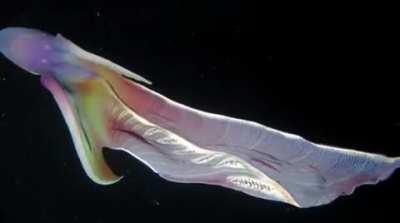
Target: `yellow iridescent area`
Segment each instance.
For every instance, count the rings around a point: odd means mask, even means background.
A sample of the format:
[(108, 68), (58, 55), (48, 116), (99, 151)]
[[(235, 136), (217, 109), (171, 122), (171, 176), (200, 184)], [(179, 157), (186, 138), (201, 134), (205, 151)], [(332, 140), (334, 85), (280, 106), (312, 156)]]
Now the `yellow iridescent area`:
[(91, 179), (97, 183), (102, 184), (111, 184), (119, 180), (121, 177), (116, 176), (105, 162), (102, 151), (104, 145), (107, 145), (110, 139), (107, 130), (107, 108), (103, 98), (113, 99), (113, 96), (104, 80), (98, 79), (83, 82), (79, 82), (73, 85), (74, 94), (66, 94), (56, 80), (49, 77), (45, 77), (43, 83), (51, 92), (58, 92), (57, 94), (53, 94), (62, 112), (70, 130), (76, 149), (82, 164), (86, 172)]

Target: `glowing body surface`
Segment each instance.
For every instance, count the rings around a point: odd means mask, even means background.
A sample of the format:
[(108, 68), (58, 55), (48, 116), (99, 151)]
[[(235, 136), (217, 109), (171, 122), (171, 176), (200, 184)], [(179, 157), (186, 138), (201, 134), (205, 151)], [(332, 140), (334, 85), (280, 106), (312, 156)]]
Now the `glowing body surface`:
[(107, 148), (125, 151), (142, 162), (165, 179), (176, 182), (213, 184), (235, 189), (259, 198), (285, 202), (298, 207), (309, 207), (328, 204), (342, 194), (351, 194), (356, 187), (365, 184), (374, 184), (390, 176), (400, 165), (400, 158), (391, 158), (381, 155), (317, 144), (306, 140), (299, 136), (276, 130), (253, 122), (210, 113), (194, 109), (173, 101), (145, 87), (140, 83), (151, 84), (148, 80), (103, 58), (85, 51), (60, 35), (55, 36), (33, 29), (13, 27), (0, 30), (0, 53), (20, 67), (31, 73), (40, 75), (41, 82), (54, 96), (68, 126), (79, 158), (86, 173), (94, 182), (105, 185), (117, 182), (121, 177), (115, 175), (104, 160), (102, 150)]

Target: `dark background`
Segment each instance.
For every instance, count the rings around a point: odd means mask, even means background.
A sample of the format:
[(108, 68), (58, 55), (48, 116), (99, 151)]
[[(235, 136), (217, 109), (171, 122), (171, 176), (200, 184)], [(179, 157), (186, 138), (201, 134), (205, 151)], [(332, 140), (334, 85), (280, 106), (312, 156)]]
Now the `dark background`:
[[(400, 129), (398, 82), (394, 76), (399, 74), (397, 57), (383, 52), (392, 50), (393, 30), (362, 18), (344, 23), (332, 19), (311, 28), (294, 18), (283, 25), (271, 15), (272, 8), (267, 5), (244, 3), (240, 1), (169, 1), (133, 1), (128, 5), (114, 2), (82, 1), (75, 5), (56, 2), (26, 1), (20, 4), (11, 2), (1, 6), (0, 27), (21, 26), (40, 29), (54, 34), (61, 33), (86, 50), (107, 58), (153, 81), (152, 89), (172, 99), (198, 109), (255, 121), (274, 128), (297, 134), (316, 142), (400, 157), (399, 141)], [(91, 182), (81, 167), (64, 121), (50, 93), (41, 86), (38, 78), (23, 71), (1, 56), (0, 61), (0, 172), (0, 222), (162, 222), (383, 222), (398, 217), (400, 192), (400, 177), (398, 171), (389, 179), (375, 186), (362, 186), (351, 196), (343, 197), (328, 205), (309, 209), (297, 209), (288, 205), (252, 197), (225, 188), (195, 184), (178, 184), (165, 181), (129, 155), (120, 152), (106, 151), (106, 158), (116, 172), (126, 177), (115, 185), (104, 187)], [(269, 56), (276, 51), (280, 52), (280, 56)]]

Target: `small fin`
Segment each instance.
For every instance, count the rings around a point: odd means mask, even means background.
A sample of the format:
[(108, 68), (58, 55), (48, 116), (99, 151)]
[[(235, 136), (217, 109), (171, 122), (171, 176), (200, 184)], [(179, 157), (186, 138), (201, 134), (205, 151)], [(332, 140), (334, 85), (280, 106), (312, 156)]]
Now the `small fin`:
[(56, 39), (58, 39), (68, 47), (72, 52), (73, 53), (78, 56), (83, 60), (93, 62), (106, 67), (111, 70), (112, 70), (117, 73), (126, 77), (146, 84), (151, 85), (152, 83), (151, 81), (131, 71), (106, 59), (88, 52), (84, 50), (78, 46), (68, 39), (64, 37), (60, 34), (57, 34)]

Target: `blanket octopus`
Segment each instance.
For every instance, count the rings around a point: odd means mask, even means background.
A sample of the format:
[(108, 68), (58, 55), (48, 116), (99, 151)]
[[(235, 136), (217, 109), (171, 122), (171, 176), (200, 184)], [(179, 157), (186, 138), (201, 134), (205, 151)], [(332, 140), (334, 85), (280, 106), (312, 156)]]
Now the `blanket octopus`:
[(330, 203), (339, 196), (352, 193), (356, 187), (365, 184), (374, 184), (389, 177), (400, 165), (400, 158), (392, 158), (382, 155), (318, 144), (309, 141), (299, 136), (280, 131), (254, 122), (201, 111), (171, 100), (148, 88), (150, 81), (106, 59), (86, 51), (59, 34), (55, 36), (38, 30), (19, 27), (9, 27), (0, 31), (0, 52), (7, 58), (21, 68), (33, 74), (40, 75), (41, 84), (50, 91), (57, 103), (68, 126), (75, 148), (84, 170), (91, 180), (99, 184), (110, 185), (122, 179), (115, 174), (105, 161), (102, 150), (106, 148), (125, 151), (142, 162), (161, 177), (174, 182), (218, 185), (240, 191), (256, 197), (283, 202), (299, 207), (311, 207)]

